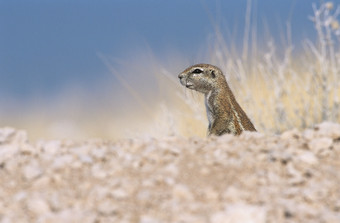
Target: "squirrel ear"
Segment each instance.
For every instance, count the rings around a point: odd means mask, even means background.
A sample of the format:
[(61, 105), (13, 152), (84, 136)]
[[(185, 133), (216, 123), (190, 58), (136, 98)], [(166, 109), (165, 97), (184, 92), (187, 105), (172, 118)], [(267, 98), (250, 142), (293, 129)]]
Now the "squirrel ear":
[(215, 78), (216, 76), (215, 72), (212, 70), (211, 73), (212, 78)]

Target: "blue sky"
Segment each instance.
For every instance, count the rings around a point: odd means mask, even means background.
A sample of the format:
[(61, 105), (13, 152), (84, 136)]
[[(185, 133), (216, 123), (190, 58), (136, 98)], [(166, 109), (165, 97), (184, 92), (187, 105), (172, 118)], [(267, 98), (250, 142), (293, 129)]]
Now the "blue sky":
[[(97, 1), (89, 0), (0, 0), (0, 96), (12, 100), (26, 100), (37, 95), (52, 95), (71, 83), (84, 87), (89, 86), (98, 79), (103, 80), (108, 77), (109, 72), (98, 56), (98, 52), (117, 58), (125, 58), (137, 51), (142, 52), (144, 48), (149, 48), (157, 55), (161, 55), (172, 49), (178, 50), (188, 58), (195, 57), (198, 47), (207, 43), (209, 36), (214, 34), (214, 25), (218, 24), (226, 32), (236, 33), (237, 39), (243, 35), (245, 14), (247, 1), (243, 0), (226, 1), (196, 0), (103, 0)], [(298, 44), (304, 37), (314, 38), (313, 24), (306, 18), (312, 14), (312, 3), (319, 3), (312, 0), (253, 0), (253, 11), (256, 15), (259, 33), (264, 32), (263, 20), (267, 23), (272, 34), (278, 38), (287, 21), (291, 22), (294, 41)]]

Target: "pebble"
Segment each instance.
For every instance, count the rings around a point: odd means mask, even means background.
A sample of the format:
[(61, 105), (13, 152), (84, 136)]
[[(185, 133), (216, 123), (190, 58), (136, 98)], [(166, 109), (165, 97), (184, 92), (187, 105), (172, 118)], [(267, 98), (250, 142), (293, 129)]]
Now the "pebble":
[(16, 134), (16, 130), (14, 128), (6, 127), (7, 128), (2, 128), (0, 132), (0, 144), (6, 144), (10, 142), (14, 142), (12, 141), (10, 141), (12, 136), (15, 134)]
[(91, 150), (91, 155), (96, 158), (99, 159), (103, 159), (106, 155), (107, 152), (105, 148), (97, 148), (93, 150)]
[(194, 199), (193, 195), (188, 187), (184, 185), (182, 185), (178, 184), (174, 186), (172, 192), (174, 198), (181, 201), (190, 201)]
[(316, 126), (317, 132), (318, 135), (322, 137), (329, 137), (332, 139), (340, 139), (340, 124), (336, 123), (328, 122), (324, 122), (320, 124), (319, 124)]
[(108, 199), (104, 199), (106, 200), (99, 202), (97, 209), (99, 212), (100, 213), (104, 215), (113, 215), (118, 213), (118, 210), (116, 202), (114, 202)]
[(308, 146), (313, 152), (318, 153), (322, 151), (322, 150), (326, 150), (329, 149), (333, 142), (334, 141), (330, 138), (326, 137), (322, 137), (320, 138), (316, 138), (311, 140), (308, 144)]
[(302, 154), (298, 155), (296, 159), (297, 159), (297, 162), (302, 162), (309, 165), (317, 165), (318, 163), (318, 159), (314, 154), (314, 153), (307, 151), (303, 152)]
[(43, 170), (42, 169), (36, 162), (34, 162), (27, 164), (23, 169), (23, 173), (24, 177), (28, 180), (31, 180), (40, 176), (43, 174)]
[(92, 175), (96, 178), (100, 179), (104, 179), (106, 178), (108, 174), (107, 175), (107, 171), (104, 170), (103, 167), (97, 164), (93, 166), (92, 165), (91, 171)]
[(159, 220), (150, 216), (144, 215), (142, 215), (139, 222), (142, 223), (160, 223), (163, 222)]
[(27, 206), (28, 210), (30, 210), (34, 214), (38, 216), (43, 215), (44, 215), (50, 212), (50, 210), (49, 206), (46, 201), (41, 198), (27, 198)]
[(266, 210), (264, 207), (251, 205), (241, 204), (231, 204), (227, 205), (224, 211), (217, 212), (213, 214), (212, 215), (210, 219), (210, 223), (240, 223), (238, 222), (247, 223), (266, 223)]
[(57, 154), (58, 153), (62, 151), (60, 151), (61, 145), (61, 141), (57, 140), (53, 140), (55, 141), (50, 141), (46, 142), (40, 141), (38, 145), (40, 145), (41, 148), (42, 146), (42, 150), (46, 153), (52, 156), (53, 155)]
[(112, 197), (120, 200), (122, 199), (126, 199), (129, 195), (127, 191), (121, 188), (113, 190), (109, 193), (113, 196)]
[(70, 166), (74, 161), (74, 157), (71, 155), (61, 155), (63, 156), (58, 156), (55, 158), (53, 163), (52, 164), (52, 168), (55, 169), (60, 169)]
[(289, 139), (289, 140), (293, 139), (297, 139), (297, 138), (301, 137), (301, 134), (299, 130), (298, 129), (294, 129), (292, 130), (286, 131), (281, 134), (280, 138), (285, 140)]

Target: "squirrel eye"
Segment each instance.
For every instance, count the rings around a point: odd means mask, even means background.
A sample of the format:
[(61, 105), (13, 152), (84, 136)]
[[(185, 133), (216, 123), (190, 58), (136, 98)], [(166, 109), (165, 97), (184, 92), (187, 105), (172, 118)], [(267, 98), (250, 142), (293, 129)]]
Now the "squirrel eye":
[(204, 72), (200, 69), (195, 69), (192, 73), (198, 74)]

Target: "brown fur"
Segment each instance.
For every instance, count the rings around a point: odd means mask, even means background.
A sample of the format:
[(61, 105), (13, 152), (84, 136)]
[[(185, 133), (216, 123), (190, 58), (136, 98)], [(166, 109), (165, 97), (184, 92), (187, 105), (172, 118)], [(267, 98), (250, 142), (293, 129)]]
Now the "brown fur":
[(227, 133), (237, 135), (241, 134), (244, 131), (256, 131), (255, 127), (237, 102), (222, 72), (218, 67), (208, 64), (197, 64), (185, 69), (179, 76), (181, 84), (190, 89), (195, 90), (204, 94), (207, 113), (209, 122), (208, 131), (208, 135), (222, 135)]

